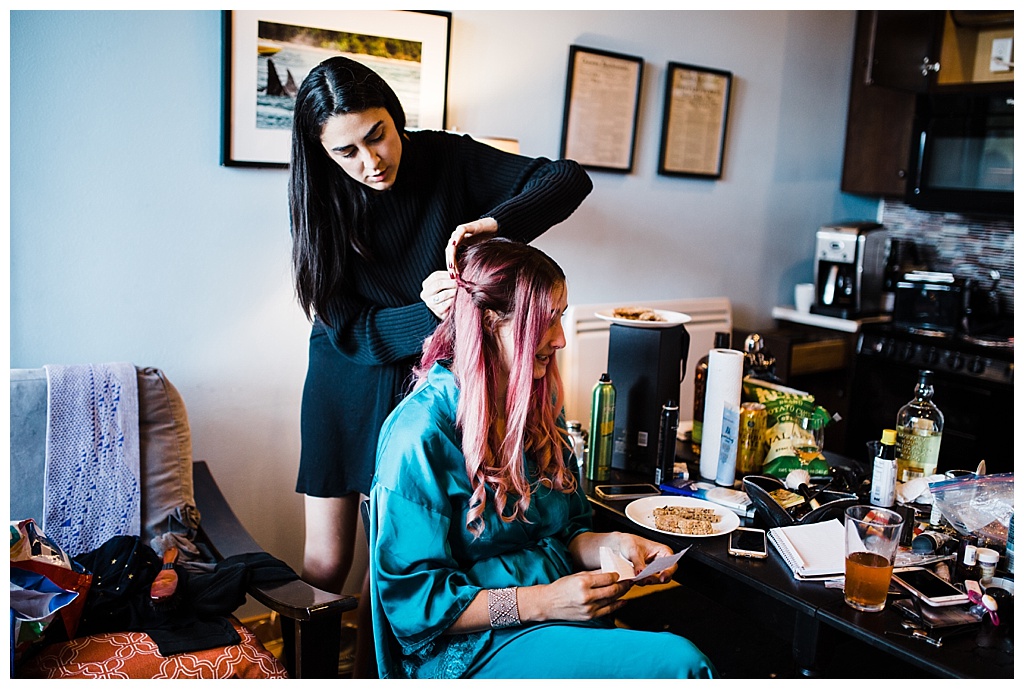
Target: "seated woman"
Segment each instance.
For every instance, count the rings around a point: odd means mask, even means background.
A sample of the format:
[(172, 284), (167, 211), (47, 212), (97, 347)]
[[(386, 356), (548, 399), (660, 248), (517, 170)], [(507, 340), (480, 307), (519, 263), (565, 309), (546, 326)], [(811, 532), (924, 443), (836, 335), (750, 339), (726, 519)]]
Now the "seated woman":
[[(502, 239), (487, 239), (462, 250), (457, 294), (450, 312), (425, 345), (415, 388), (386, 419), (379, 440), (376, 472), (370, 495), (370, 560), (372, 617), (380, 678), (709, 678), (716, 674), (709, 660), (687, 639), (667, 632), (648, 632), (616, 628), (607, 617), (625, 603), (621, 598), (634, 583), (601, 571), (599, 548), (605, 545), (630, 560), (638, 573), (652, 559), (672, 554), (669, 547), (628, 533), (593, 533), (590, 508), (572, 465), (561, 408), (562, 389), (554, 354), (566, 344), (560, 318), (567, 306), (567, 285), (561, 269), (538, 248)], [(637, 584), (668, 581), (674, 566)]]

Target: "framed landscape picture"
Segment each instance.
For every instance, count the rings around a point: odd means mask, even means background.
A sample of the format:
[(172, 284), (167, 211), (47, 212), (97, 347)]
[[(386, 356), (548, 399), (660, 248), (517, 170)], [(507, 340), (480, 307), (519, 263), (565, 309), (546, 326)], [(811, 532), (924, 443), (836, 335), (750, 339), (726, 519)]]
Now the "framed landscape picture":
[(292, 120), (296, 91), (311, 69), (329, 57), (340, 54), (367, 65), (385, 79), (399, 97), (407, 116), (408, 129), (445, 129), (446, 122), (447, 84), (451, 15), (447, 12), (388, 10), (329, 11), (325, 10), (256, 10), (252, 11), (224, 11), (223, 127), (221, 165), (233, 166), (286, 167), (289, 163)]

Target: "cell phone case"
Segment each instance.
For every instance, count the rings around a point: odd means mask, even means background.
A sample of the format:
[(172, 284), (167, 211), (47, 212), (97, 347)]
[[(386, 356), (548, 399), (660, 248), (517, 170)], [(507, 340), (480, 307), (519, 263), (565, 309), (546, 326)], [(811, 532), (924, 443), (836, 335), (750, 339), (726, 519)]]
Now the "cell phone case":
[[(635, 484), (638, 486), (649, 486), (652, 490), (646, 490), (631, 492), (625, 492), (618, 494), (614, 494), (606, 493), (603, 489), (607, 486), (597, 486), (595, 491), (600, 498), (604, 500), (614, 501), (619, 500), (631, 500), (639, 498), (656, 496), (662, 493), (652, 484)], [(613, 487), (632, 487), (632, 484), (621, 486), (610, 486)]]
[(898, 599), (892, 606), (901, 612), (904, 616), (913, 621), (922, 623), (931, 629), (954, 627), (979, 623), (982, 617), (971, 612), (968, 606), (950, 606), (940, 607), (930, 606), (913, 597)]

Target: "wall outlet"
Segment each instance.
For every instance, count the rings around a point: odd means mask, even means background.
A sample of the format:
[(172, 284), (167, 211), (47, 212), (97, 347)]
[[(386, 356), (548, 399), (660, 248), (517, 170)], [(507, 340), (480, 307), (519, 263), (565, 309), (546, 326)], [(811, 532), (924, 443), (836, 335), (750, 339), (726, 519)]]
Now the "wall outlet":
[(1013, 47), (1013, 38), (1011, 37), (993, 39), (992, 44), (989, 70), (992, 72), (1003, 72), (1010, 71), (1013, 67), (1012, 51)]

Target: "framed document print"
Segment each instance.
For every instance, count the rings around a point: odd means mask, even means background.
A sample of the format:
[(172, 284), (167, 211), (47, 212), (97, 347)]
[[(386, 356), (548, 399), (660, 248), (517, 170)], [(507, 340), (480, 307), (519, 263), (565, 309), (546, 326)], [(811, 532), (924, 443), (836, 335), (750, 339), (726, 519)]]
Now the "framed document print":
[(388, 10), (257, 10), (224, 12), (224, 61), (222, 165), (235, 166), (285, 167), (289, 164), (292, 118), (297, 90), (311, 69), (330, 57), (341, 54), (372, 68), (392, 87), (402, 104), (409, 129), (445, 129), (451, 14), (447, 12)]
[(731, 72), (685, 64), (669, 62), (666, 76), (665, 99), (658, 170), (660, 174), (720, 179), (722, 173), (722, 163), (726, 136), (732, 77)]
[(561, 149), (561, 157), (574, 160), (586, 168), (618, 172), (632, 171), (643, 64), (642, 58), (572, 45), (570, 49)]

